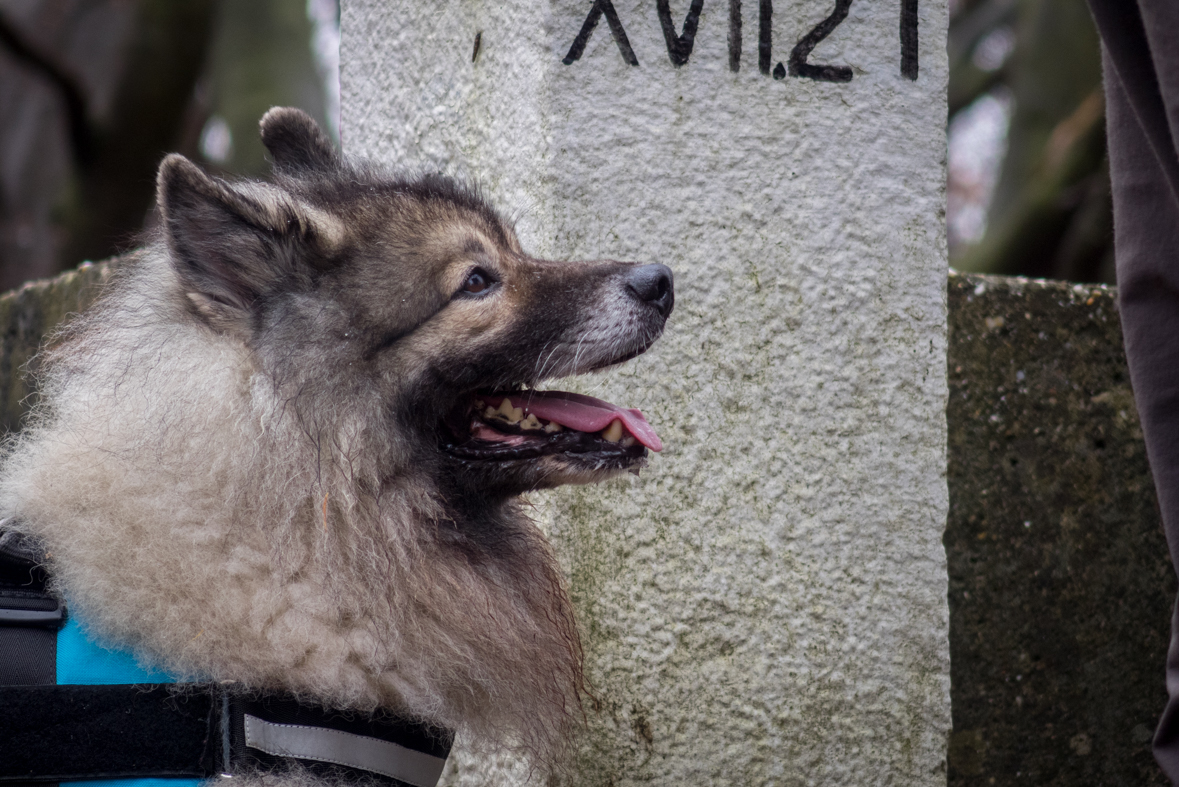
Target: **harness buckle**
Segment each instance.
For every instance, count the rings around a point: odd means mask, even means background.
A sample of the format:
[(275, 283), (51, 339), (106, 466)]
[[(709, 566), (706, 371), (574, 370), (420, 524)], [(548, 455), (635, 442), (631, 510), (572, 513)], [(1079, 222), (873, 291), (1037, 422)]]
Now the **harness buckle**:
[(64, 626), (66, 619), (66, 610), (61, 601), (40, 593), (25, 593), (18, 591), (0, 592), (0, 626), (41, 628), (56, 631)]
[(45, 629), (56, 632), (64, 626), (66, 619), (65, 605), (46, 591), (47, 575), (44, 566), (44, 557), (28, 538), (17, 532), (3, 529), (9, 520), (0, 520), (0, 627), (13, 627)]

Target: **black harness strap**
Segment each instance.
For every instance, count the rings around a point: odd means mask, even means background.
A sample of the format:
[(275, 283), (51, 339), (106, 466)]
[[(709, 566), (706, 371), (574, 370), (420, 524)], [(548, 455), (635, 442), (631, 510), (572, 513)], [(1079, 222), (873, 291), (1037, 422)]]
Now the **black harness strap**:
[(134, 684), (126, 685), (0, 686), (0, 784), (162, 777), (207, 778), (238, 773), (283, 770), (295, 763), (317, 775), (401, 787), (434, 787), (449, 753), (452, 735), (389, 715), (363, 716), (333, 712), (283, 696), (231, 697), (211, 684)]
[(231, 760), (229, 772), (282, 770), (293, 759), (308, 771), (327, 778), (340, 777), (363, 778), (398, 787), (435, 787), (454, 741), (451, 731), (434, 729), (387, 713), (379, 713), (374, 716), (329, 711), (299, 703), (294, 698), (267, 694), (259, 697), (239, 697), (228, 701), (228, 728)]
[[(23, 535), (3, 529), (4, 520), (0, 520), (0, 685), (38, 686), (56, 684), (57, 632), (65, 622), (65, 611), (61, 603), (46, 592), (47, 574), (43, 567), (43, 557)], [(24, 783), (17, 782), (7, 787), (27, 787)], [(56, 783), (48, 782), (40, 787), (56, 787)], [(0, 701), (0, 714), (8, 707)]]
[(177, 685), (56, 685), (52, 686), (0, 687), (0, 781), (46, 782), (149, 777), (208, 777), (217, 771), (212, 736), (218, 726), (210, 689), (199, 685), (177, 692)]
[(66, 618), (61, 603), (46, 592), (47, 575), (42, 565), (43, 561), (35, 548), (17, 532), (0, 530), (0, 685), (53, 685), (56, 681), (56, 636)]

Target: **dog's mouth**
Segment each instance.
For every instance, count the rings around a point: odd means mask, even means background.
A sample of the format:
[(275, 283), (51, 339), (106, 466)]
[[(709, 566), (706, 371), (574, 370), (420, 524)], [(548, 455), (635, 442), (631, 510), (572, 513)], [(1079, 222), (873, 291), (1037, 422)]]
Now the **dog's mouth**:
[(618, 469), (636, 469), (644, 464), (648, 449), (658, 452), (662, 450), (660, 438), (639, 410), (624, 408), (590, 396), (558, 391), (525, 391), (478, 393), (450, 419), (456, 442), (446, 445), (446, 451), (457, 457), (470, 460), (511, 461), (558, 455), (580, 459), (597, 465), (608, 464)]

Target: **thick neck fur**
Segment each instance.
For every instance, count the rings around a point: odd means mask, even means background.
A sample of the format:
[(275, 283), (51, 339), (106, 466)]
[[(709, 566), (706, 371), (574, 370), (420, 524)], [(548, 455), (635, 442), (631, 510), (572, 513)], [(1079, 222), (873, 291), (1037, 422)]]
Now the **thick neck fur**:
[(287, 382), (268, 374), (245, 344), (212, 331), (187, 311), (166, 252), (158, 244), (122, 274), (100, 304), (59, 337), (41, 370), (42, 402), (30, 425), (9, 448), (0, 484), (3, 512), (46, 545), (57, 587), (105, 645), (130, 647), (139, 658), (189, 679), (236, 680), (246, 688), (289, 690), (333, 707), (363, 709), (390, 708), (432, 723), (525, 747), (547, 759), (559, 747), (578, 708), (580, 652), (569, 605), (547, 542), (511, 501), (497, 511), (494, 539), (471, 539), (437, 489), (371, 409), (387, 406), (358, 392), (343, 408), (318, 407)]

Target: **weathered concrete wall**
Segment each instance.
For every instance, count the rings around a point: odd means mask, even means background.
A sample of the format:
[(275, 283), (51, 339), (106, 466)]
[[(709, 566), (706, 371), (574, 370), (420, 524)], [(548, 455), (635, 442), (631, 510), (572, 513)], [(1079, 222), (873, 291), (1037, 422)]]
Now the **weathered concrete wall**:
[[(499, 206), (518, 213), (527, 248), (549, 258), (604, 257), (665, 262), (677, 272), (677, 305), (664, 338), (647, 354), (616, 373), (571, 384), (645, 411), (669, 447), (643, 476), (593, 488), (562, 490), (541, 498), (585, 628), (589, 676), (602, 702), (580, 749), (576, 785), (937, 784), (944, 782), (949, 710), (948, 614), (942, 533), (945, 519), (945, 250), (944, 239), (945, 1), (919, 3), (917, 80), (902, 76), (901, 3), (858, 3), (810, 55), (810, 62), (848, 67), (846, 83), (763, 74), (759, 69), (759, 3), (742, 3), (740, 70), (731, 71), (731, 4), (672, 2), (669, 22), (679, 37), (692, 4), (702, 9), (689, 61), (673, 66), (654, 1), (615, 0), (616, 19), (600, 18), (579, 59), (571, 51), (594, 4), (587, 0), (421, 1), (350, 0), (342, 6), (342, 134), (346, 151), (405, 166), (443, 167), (476, 176)], [(830, 0), (773, 2), (769, 68), (787, 60), (798, 41), (833, 12)], [(449, 773), (451, 786), (518, 782), (460, 749)]]
[(1161, 527), (1124, 356), (1113, 289), (997, 277), (953, 276), (950, 281), (949, 517), (945, 540), (949, 560), (954, 731), (950, 743), (950, 785), (957, 787), (1016, 784), (1074, 786), (1167, 784), (1150, 755), (1149, 740), (1166, 697), (1163, 675), (1175, 581)]
[(98, 294), (103, 283), (109, 278), (110, 266), (105, 264), (85, 266), (49, 280), (32, 282), (0, 296), (0, 407), (0, 434), (18, 430), (22, 417), (32, 403), (30, 396), (34, 393), (26, 372), (26, 367), (47, 334), (70, 314), (84, 310)]

